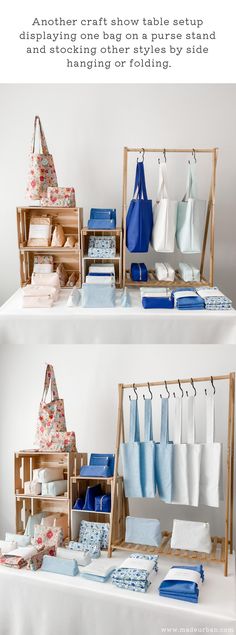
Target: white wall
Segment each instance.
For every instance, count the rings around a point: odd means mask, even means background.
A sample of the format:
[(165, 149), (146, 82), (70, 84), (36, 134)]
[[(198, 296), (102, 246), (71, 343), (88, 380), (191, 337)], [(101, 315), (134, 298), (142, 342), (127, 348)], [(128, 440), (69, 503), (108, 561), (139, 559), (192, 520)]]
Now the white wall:
[[(27, 350), (23, 347), (2, 347), (0, 366), (1, 381), (0, 392), (0, 508), (1, 512), (0, 525), (0, 537), (7, 530), (14, 530), (13, 455), (14, 451), (21, 449), (32, 448), (36, 426), (38, 407), (42, 392), (45, 362), (54, 363), (60, 396), (65, 400), (67, 428), (76, 431), (78, 451), (112, 452), (114, 448), (117, 410), (117, 382), (137, 382), (226, 373), (235, 369), (235, 347), (210, 347), (210, 353), (203, 346), (141, 347), (115, 347), (65, 346), (37, 347)], [(216, 511), (205, 507), (194, 509), (165, 505), (157, 499), (153, 500), (136, 501), (131, 507), (132, 512), (138, 515), (160, 517), (162, 528), (171, 528), (172, 517), (180, 517), (210, 521), (212, 532), (221, 535), (224, 530), (224, 503)], [(225, 384), (219, 381), (216, 385), (216, 439), (224, 443), (224, 468), (226, 456), (226, 439), (228, 395)], [(197, 440), (204, 440), (204, 386), (197, 386)], [(159, 410), (160, 404), (159, 391), (154, 391), (154, 419), (155, 439), (159, 434)], [(127, 393), (125, 403), (125, 418), (127, 424), (127, 410), (129, 402)], [(140, 395), (140, 411), (142, 412), (143, 402), (141, 390)]]
[[(76, 185), (78, 204), (84, 207), (86, 220), (91, 206), (114, 206), (120, 214), (121, 206), (122, 174), (122, 146), (197, 147), (220, 146), (217, 186), (216, 233), (216, 283), (236, 302), (235, 279), (235, 239), (236, 225), (235, 202), (235, 132), (236, 86), (232, 85), (42, 85), (18, 85), (0, 85), (0, 130), (2, 163), (1, 168), (1, 239), (0, 260), (1, 282), (0, 302), (7, 298), (19, 285), (19, 274), (15, 214), (16, 205), (26, 204), (25, 195), (29, 149), (31, 140), (34, 114), (40, 114), (46, 133), (49, 149), (53, 152), (60, 185)], [(173, 157), (168, 160), (172, 193), (176, 196), (183, 197), (185, 184), (186, 158), (178, 161)], [(209, 162), (203, 157), (198, 160), (199, 196), (207, 197), (209, 188)], [(152, 156), (147, 162), (147, 181), (150, 198), (156, 196), (156, 160)]]

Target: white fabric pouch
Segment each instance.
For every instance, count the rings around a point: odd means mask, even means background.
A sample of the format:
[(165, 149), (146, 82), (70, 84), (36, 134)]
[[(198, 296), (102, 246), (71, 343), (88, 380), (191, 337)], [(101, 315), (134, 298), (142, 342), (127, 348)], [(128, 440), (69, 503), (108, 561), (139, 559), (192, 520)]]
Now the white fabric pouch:
[(16, 534), (8, 532), (6, 532), (5, 537), (5, 541), (14, 542), (18, 545), (21, 546), (27, 546), (29, 545), (31, 540), (30, 537), (20, 534)]
[(47, 483), (51, 481), (63, 480), (64, 476), (63, 468), (61, 467), (52, 467), (50, 468), (44, 468), (34, 469), (33, 472), (33, 481), (37, 481), (40, 483)]
[(32, 285), (43, 286), (55, 287), (58, 291), (59, 293), (60, 289), (60, 283), (59, 276), (57, 272), (52, 272), (54, 273), (33, 273), (31, 277), (31, 281)]
[(67, 480), (61, 480), (53, 481), (46, 483), (42, 483), (41, 488), (42, 486), (42, 495), (47, 496), (60, 496), (65, 494), (67, 490)]
[(39, 483), (35, 481), (28, 481), (24, 483), (24, 493), (25, 495), (29, 495), (36, 496), (41, 494), (42, 487), (41, 483)]
[(175, 272), (172, 266), (168, 263), (157, 262), (156, 264), (155, 262), (155, 270), (156, 276), (159, 281), (174, 281), (175, 276)]
[(79, 566), (86, 566), (90, 564), (91, 562), (91, 556), (88, 551), (79, 551), (65, 548), (61, 547), (57, 547), (57, 551), (56, 554), (57, 556), (62, 558), (76, 560)]
[(182, 280), (186, 282), (195, 282), (200, 281), (200, 270), (195, 267), (190, 265), (186, 263), (180, 262), (178, 268), (179, 274)]
[(173, 522), (173, 528), (171, 542), (171, 549), (182, 549), (192, 551), (202, 552), (207, 553), (211, 553), (211, 544), (210, 527), (209, 523), (191, 521), (187, 521), (175, 519)]
[(131, 516), (127, 516), (126, 521), (126, 528), (125, 541), (128, 543), (140, 544), (152, 546), (159, 546), (161, 542), (161, 538), (160, 521), (156, 519), (140, 518), (133, 517)]

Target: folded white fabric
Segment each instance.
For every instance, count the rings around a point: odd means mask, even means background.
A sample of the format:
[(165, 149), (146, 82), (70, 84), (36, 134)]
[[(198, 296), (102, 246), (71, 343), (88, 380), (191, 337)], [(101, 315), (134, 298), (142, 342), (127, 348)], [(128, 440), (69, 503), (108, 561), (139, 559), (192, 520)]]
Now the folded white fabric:
[(42, 468), (34, 469), (33, 472), (33, 481), (37, 481), (40, 483), (47, 483), (51, 481), (54, 481), (63, 480), (64, 476), (64, 472), (63, 467), (53, 467), (49, 468)]
[(29, 495), (35, 496), (40, 495), (42, 490), (42, 484), (36, 481), (26, 481), (24, 484), (24, 494)]
[(175, 271), (173, 268), (170, 264), (165, 262), (165, 263), (158, 262), (156, 263), (155, 264), (155, 272), (156, 276), (159, 281), (165, 281), (163, 280), (170, 281), (174, 281), (175, 275)]
[(165, 287), (160, 288), (156, 287), (141, 287), (140, 289), (141, 297), (170, 297), (171, 293), (170, 289)]
[(185, 550), (202, 552), (206, 553), (210, 553), (212, 548), (211, 542), (210, 531), (210, 527), (209, 523), (191, 521), (187, 521), (175, 519), (173, 522), (173, 528), (171, 542), (171, 549), (183, 549)]
[(114, 563), (113, 565), (105, 559), (100, 558), (100, 560), (93, 562), (84, 568), (80, 573), (82, 577), (96, 581), (104, 582), (108, 580), (115, 568)]
[(7, 555), (13, 555), (17, 556), (22, 557), (26, 560), (37, 554), (38, 552), (37, 548), (33, 546), (29, 545), (30, 546), (23, 546), (21, 547), (19, 546), (12, 550), (7, 552)]
[(5, 537), (5, 541), (14, 542), (18, 545), (21, 546), (28, 546), (30, 543), (30, 537), (20, 534), (16, 534), (8, 532), (6, 532)]
[(76, 560), (79, 566), (85, 566), (90, 565), (91, 561), (91, 556), (88, 551), (80, 551), (69, 549), (70, 548), (57, 547), (56, 555), (59, 557), (67, 559)]
[(8, 554), (11, 551), (17, 548), (17, 543), (14, 541), (12, 541), (0, 540), (0, 551), (2, 555)]
[(89, 266), (89, 273), (94, 273), (111, 274), (115, 274), (115, 269), (114, 265), (102, 264), (95, 264)]
[(52, 272), (54, 273), (33, 273), (31, 277), (31, 283), (32, 285), (43, 286), (55, 287), (58, 291), (59, 293), (60, 289), (60, 283), (59, 276), (57, 272)]
[(187, 263), (180, 262), (178, 268), (179, 274), (183, 281), (188, 282), (200, 281), (200, 270), (197, 268)]
[(63, 495), (67, 490), (67, 480), (54, 481), (46, 483), (42, 483), (42, 495), (45, 496), (56, 496)]

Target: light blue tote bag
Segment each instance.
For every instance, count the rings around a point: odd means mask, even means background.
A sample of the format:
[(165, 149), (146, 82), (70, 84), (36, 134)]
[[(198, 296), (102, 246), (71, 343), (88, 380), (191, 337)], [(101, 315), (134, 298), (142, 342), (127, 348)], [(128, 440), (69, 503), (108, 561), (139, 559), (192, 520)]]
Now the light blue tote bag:
[(156, 453), (156, 460), (155, 464), (156, 472), (156, 483), (160, 499), (166, 502), (171, 502), (172, 496), (172, 484), (173, 462), (173, 444), (169, 440), (169, 402), (168, 398), (162, 398), (161, 405), (161, 424), (160, 443), (156, 443), (155, 447)]
[(155, 444), (153, 440), (152, 410), (152, 399), (145, 399), (144, 422), (144, 441), (140, 445), (140, 461), (141, 477), (142, 493), (143, 497), (151, 498), (155, 497), (156, 493), (155, 472)]
[(123, 474), (125, 494), (126, 497), (136, 497), (134, 498), (142, 497), (141, 475), (140, 464), (140, 431), (139, 422), (138, 403), (137, 399), (130, 400), (130, 417), (129, 442), (121, 444), (121, 454), (123, 469)]

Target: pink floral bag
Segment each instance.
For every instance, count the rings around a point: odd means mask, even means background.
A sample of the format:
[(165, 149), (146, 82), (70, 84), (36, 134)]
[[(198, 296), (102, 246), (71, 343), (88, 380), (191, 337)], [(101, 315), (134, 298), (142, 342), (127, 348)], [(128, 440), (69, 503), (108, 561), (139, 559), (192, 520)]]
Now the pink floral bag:
[[(40, 448), (41, 450), (50, 451), (67, 451), (69, 452), (76, 451), (76, 441), (74, 432), (67, 432), (66, 425), (64, 407), (64, 400), (59, 398), (53, 366), (48, 364), (46, 369), (43, 394), (40, 404), (36, 435), (36, 443)], [(48, 391), (51, 386), (51, 402), (46, 402)]]
[[(36, 116), (34, 122), (34, 129), (31, 150), (29, 175), (27, 189), (27, 197), (31, 199), (38, 200), (46, 195), (48, 187), (57, 187), (58, 183), (52, 155), (49, 153), (45, 137), (39, 116)], [(35, 153), (35, 143), (37, 126), (38, 124), (41, 147), (41, 153)]]

